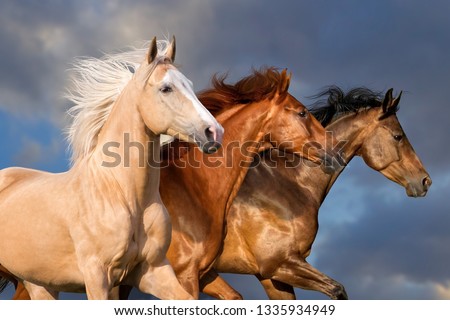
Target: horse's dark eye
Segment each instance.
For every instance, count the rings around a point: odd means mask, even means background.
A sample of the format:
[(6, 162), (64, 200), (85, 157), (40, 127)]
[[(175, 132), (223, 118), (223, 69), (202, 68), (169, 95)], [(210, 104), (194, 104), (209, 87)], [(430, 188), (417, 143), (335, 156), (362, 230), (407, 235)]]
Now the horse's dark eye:
[(403, 137), (403, 135), (395, 135), (393, 136), (396, 141), (401, 141)]
[(173, 91), (173, 89), (169, 86), (164, 86), (159, 90), (163, 93), (169, 93)]
[(298, 115), (303, 118), (305, 118), (307, 116), (307, 112), (304, 110), (300, 112), (299, 113)]

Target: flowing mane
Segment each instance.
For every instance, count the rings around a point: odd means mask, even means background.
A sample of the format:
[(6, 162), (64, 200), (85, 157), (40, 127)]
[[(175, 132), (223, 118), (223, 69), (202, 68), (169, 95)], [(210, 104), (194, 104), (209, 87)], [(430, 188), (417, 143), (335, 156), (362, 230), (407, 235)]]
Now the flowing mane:
[[(199, 99), (212, 114), (214, 115), (234, 105), (260, 101), (266, 98), (272, 98), (278, 92), (282, 94), (286, 93), (289, 85), (290, 77), (285, 71), (279, 72), (277, 68), (273, 67), (264, 67), (258, 70), (253, 69), (252, 74), (240, 80), (234, 84), (229, 84), (225, 83), (228, 74), (220, 75), (214, 75), (212, 79), (212, 88), (202, 91), (197, 94)], [(283, 91), (279, 92), (281, 86)]]
[(380, 107), (384, 96), (381, 92), (375, 92), (364, 87), (355, 88), (350, 90), (345, 94), (343, 90), (336, 86), (331, 86), (326, 88), (319, 93), (310, 98), (320, 99), (311, 106), (311, 113), (320, 121), (323, 126), (327, 126), (334, 121), (340, 116), (353, 112), (357, 112), (362, 109), (369, 108)]
[[(68, 89), (65, 97), (74, 104), (68, 111), (69, 116), (72, 117), (72, 122), (67, 131), (67, 138), (71, 155), (71, 162), (73, 163), (78, 159), (85, 157), (94, 149), (97, 143), (97, 137), (99, 133), (110, 113), (113, 105), (117, 98), (130, 80), (146, 56), (150, 42), (145, 42), (138, 47), (129, 47), (125, 50), (117, 53), (107, 54), (100, 58), (86, 57), (76, 59), (71, 70), (73, 74), (71, 79), (72, 87)], [(158, 55), (164, 55), (169, 43), (167, 40), (158, 40)]]

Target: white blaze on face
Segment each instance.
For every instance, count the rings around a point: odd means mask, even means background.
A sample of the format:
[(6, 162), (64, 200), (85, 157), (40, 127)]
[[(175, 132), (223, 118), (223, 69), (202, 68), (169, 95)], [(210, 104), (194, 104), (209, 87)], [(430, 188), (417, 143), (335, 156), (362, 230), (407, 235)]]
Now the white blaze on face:
[(182, 73), (175, 69), (168, 69), (163, 79), (163, 83), (168, 83), (172, 85), (176, 91), (178, 91), (184, 98), (188, 100), (193, 107), (195, 111), (199, 114), (200, 119), (205, 122), (205, 126), (212, 126), (220, 127), (216, 120), (209, 112), (200, 102), (195, 94), (193, 89), (192, 82), (183, 75)]

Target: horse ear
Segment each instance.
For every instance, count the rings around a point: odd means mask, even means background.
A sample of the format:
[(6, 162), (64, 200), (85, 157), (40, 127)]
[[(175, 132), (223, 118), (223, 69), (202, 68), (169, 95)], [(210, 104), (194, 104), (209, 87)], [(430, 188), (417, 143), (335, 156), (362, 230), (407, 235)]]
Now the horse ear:
[(175, 59), (176, 49), (176, 41), (175, 36), (172, 36), (172, 39), (166, 52), (166, 56), (168, 56), (173, 63)]
[(402, 94), (402, 90), (399, 95), (396, 97), (392, 103), (392, 104), (389, 109), (393, 109), (397, 108), (398, 105), (400, 101)]
[(158, 51), (157, 48), (156, 35), (152, 40), (150, 46), (147, 58), (148, 64), (151, 64), (154, 60), (156, 58), (157, 52)]
[(281, 74), (281, 80), (279, 84), (277, 89), (279, 94), (283, 94), (287, 92), (289, 88), (291, 76), (292, 75), (291, 73), (287, 74), (287, 69), (283, 69), (282, 73)]
[(290, 71), (289, 73), (286, 77), (285, 93), (286, 92), (287, 92), (290, 86), (290, 82), (292, 75), (292, 74)]
[(383, 113), (387, 113), (386, 112), (391, 105), (392, 101), (392, 96), (393, 88), (391, 88), (386, 92), (382, 105), (382, 109)]

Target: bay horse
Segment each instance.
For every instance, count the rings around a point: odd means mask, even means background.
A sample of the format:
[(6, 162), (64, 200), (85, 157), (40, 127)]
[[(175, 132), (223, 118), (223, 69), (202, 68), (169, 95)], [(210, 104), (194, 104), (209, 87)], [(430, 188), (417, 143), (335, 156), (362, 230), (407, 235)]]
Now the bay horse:
[[(222, 139), (223, 128), (198, 100), (192, 88), (192, 84), (173, 64), (176, 49), (175, 40), (157, 42), (156, 37), (152, 40), (145, 59), (140, 50), (108, 55), (101, 59), (84, 59), (75, 66), (74, 91), (68, 95), (75, 104), (71, 111), (74, 119), (68, 134), (73, 153), (73, 165), (67, 172), (55, 174), (22, 168), (8, 168), (0, 171), (0, 264), (22, 282), (33, 299), (56, 298), (58, 291), (86, 292), (89, 299), (110, 299), (112, 287), (125, 283), (163, 299), (192, 299), (191, 295), (181, 287), (166, 257), (171, 235), (170, 219), (159, 195), (160, 134), (176, 135), (181, 139), (198, 144), (203, 152), (210, 153), (216, 151)], [(138, 55), (139, 63), (125, 62), (129, 57), (132, 61)]]
[[(334, 299), (347, 299), (344, 286), (317, 270), (306, 261), (318, 230), (318, 215), (320, 206), (342, 170), (332, 174), (324, 172), (308, 161), (304, 161), (289, 154), (283, 154), (276, 150), (271, 150), (262, 157), (260, 163), (252, 165), (229, 211), (227, 218), (227, 232), (222, 253), (216, 260), (214, 267), (217, 272), (252, 274), (257, 275), (270, 299), (295, 299), (294, 287), (318, 291)], [(322, 98), (311, 112), (316, 116), (337, 141), (344, 141), (342, 153), (346, 164), (355, 156), (360, 156), (368, 166), (404, 187), (408, 196), (413, 197), (425, 196), (432, 182), (428, 174), (413, 149), (396, 116), (401, 95), (394, 99), (390, 88), (383, 96), (365, 88), (358, 88), (351, 90), (346, 94), (337, 87), (330, 87), (316, 97)], [(223, 287), (213, 282), (204, 285), (203, 292), (217, 297), (228, 296)]]
[[(169, 247), (168, 258), (176, 273), (177, 277), (185, 289), (197, 299), (199, 294), (199, 282), (202, 277), (207, 275), (221, 249), (226, 227), (226, 213), (239, 189), (254, 156), (264, 150), (276, 148), (303, 156), (315, 163), (329, 166), (334, 169), (339, 166), (340, 155), (319, 146), (327, 146), (325, 131), (318, 121), (310, 115), (305, 106), (288, 93), (291, 75), (285, 70), (281, 72), (271, 66), (260, 70), (253, 70), (252, 74), (233, 84), (225, 83), (226, 76), (214, 76), (212, 81), (213, 87), (198, 94), (199, 99), (225, 128), (222, 146), (214, 156), (198, 152), (197, 148), (186, 147), (175, 140), (168, 151), (177, 151), (178, 155), (161, 167), (161, 178), (160, 191), (162, 199), (168, 210), (172, 223), (172, 241)], [(120, 298), (127, 298), (132, 286), (120, 286)], [(240, 298), (239, 294), (233, 291), (233, 297)], [(228, 290), (234, 290), (224, 282)], [(222, 278), (215, 278), (216, 283)]]

